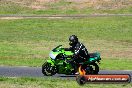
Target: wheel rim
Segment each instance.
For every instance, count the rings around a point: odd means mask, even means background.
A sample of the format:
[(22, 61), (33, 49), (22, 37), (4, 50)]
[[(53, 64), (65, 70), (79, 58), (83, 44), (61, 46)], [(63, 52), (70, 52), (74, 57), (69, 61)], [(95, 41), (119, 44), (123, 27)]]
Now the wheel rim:
[(43, 67), (42, 70), (43, 68), (43, 74), (47, 75), (51, 75), (50, 76), (55, 74), (56, 72), (56, 68), (51, 66), (51, 64), (50, 63), (46, 63)]
[(51, 65), (47, 63), (44, 67), (43, 69), (46, 75), (52, 75), (52, 71), (51, 73), (52, 69), (51, 71)]

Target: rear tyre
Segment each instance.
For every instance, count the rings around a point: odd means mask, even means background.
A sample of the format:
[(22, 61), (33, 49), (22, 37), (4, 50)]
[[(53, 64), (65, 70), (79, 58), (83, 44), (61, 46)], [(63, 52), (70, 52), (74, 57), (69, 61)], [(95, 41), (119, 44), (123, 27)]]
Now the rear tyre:
[(77, 83), (80, 85), (84, 85), (86, 82), (86, 80), (84, 76), (82, 76), (78, 75), (76, 78)]
[(42, 73), (46, 76), (51, 76), (55, 74), (56, 74), (56, 67), (55, 66), (51, 66), (51, 64), (46, 62), (42, 65)]

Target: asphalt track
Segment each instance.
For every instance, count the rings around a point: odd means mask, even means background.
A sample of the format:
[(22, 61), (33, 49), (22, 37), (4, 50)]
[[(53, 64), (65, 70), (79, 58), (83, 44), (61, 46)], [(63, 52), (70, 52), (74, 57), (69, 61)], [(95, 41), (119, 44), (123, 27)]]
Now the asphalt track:
[[(41, 71), (41, 67), (18, 67), (4, 66), (0, 66), (0, 77), (41, 77), (45, 78), (46, 76), (43, 75)], [(132, 81), (132, 70), (100, 70), (99, 74), (127, 74), (131, 75), (131, 83)], [(75, 79), (76, 76), (74, 75), (67, 75), (61, 74), (57, 74), (52, 77), (58, 78), (56, 77), (63, 78), (68, 78)]]

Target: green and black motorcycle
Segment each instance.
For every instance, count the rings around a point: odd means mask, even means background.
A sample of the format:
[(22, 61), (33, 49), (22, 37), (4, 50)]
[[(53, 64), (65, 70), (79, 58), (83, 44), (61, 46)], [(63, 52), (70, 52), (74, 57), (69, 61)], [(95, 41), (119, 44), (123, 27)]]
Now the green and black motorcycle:
[[(51, 76), (57, 74), (55, 73), (60, 74), (73, 75), (75, 74), (75, 70), (70, 63), (67, 62), (73, 58), (71, 57), (74, 53), (70, 51), (65, 51), (65, 49), (61, 47), (63, 46), (61, 45), (60, 45), (58, 46), (51, 51), (49, 55), (50, 57), (50, 59), (45, 62), (42, 66), (42, 73), (47, 76)], [(98, 74), (99, 70), (99, 66), (98, 66), (97, 62), (99, 63), (101, 59), (100, 57), (100, 53), (96, 52), (97, 53), (90, 53), (89, 56), (90, 54), (90, 58), (86, 61), (82, 63), (79, 63), (80, 67), (81, 65), (84, 70), (85, 70), (86, 74)]]

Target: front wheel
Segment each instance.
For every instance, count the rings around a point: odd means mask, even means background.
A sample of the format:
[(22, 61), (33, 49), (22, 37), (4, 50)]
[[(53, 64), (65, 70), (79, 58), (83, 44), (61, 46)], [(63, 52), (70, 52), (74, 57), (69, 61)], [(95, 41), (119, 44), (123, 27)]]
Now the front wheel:
[(42, 73), (47, 76), (51, 76), (57, 73), (55, 72), (57, 71), (55, 66), (51, 66), (51, 64), (46, 62), (42, 65)]

